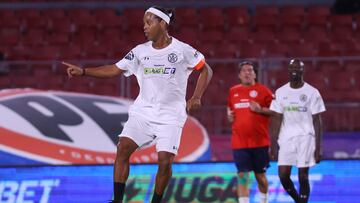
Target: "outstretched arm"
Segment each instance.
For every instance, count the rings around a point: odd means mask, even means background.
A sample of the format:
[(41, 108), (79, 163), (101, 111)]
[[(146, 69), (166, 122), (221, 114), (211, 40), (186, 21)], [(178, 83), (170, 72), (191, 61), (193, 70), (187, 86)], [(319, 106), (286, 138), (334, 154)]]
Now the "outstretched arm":
[(188, 112), (198, 109), (201, 105), (201, 98), (211, 79), (213, 74), (213, 72), (209, 65), (206, 63), (205, 63), (201, 70), (201, 72), (197, 81), (197, 83), (193, 96), (187, 101), (187, 105), (186, 108)]
[(318, 114), (313, 115), (313, 122), (315, 133), (315, 148), (315, 159), (316, 163), (319, 163), (321, 161), (322, 151), (322, 131), (323, 133), (321, 115), (320, 113)]
[(68, 66), (67, 71), (69, 78), (76, 76), (89, 76), (101, 78), (108, 78), (113, 77), (119, 75), (124, 71), (116, 67), (116, 65), (107, 65), (91, 68), (82, 68), (78, 66), (65, 62), (63, 62), (61, 63), (67, 66)]
[(275, 113), (277, 112), (272, 112), (270, 129), (271, 147), (271, 157), (273, 160), (277, 160), (278, 150), (278, 145), (277, 141), (279, 136), (281, 126), (283, 119), (283, 114)]

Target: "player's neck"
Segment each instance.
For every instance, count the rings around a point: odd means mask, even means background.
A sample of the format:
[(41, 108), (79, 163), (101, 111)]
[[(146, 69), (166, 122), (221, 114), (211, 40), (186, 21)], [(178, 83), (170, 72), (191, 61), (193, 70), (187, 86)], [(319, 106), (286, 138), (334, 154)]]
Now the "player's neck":
[(252, 86), (256, 84), (256, 82), (251, 82), (249, 83), (241, 83), (242, 86), (248, 87)]
[(299, 80), (295, 80), (297, 81), (291, 80), (290, 83), (290, 87), (296, 89), (301, 88), (304, 84), (304, 83), (303, 79)]
[(157, 49), (161, 49), (167, 47), (170, 43), (171, 45), (172, 39), (168, 34), (168, 33), (165, 34), (160, 36), (157, 40), (152, 43), (153, 48)]

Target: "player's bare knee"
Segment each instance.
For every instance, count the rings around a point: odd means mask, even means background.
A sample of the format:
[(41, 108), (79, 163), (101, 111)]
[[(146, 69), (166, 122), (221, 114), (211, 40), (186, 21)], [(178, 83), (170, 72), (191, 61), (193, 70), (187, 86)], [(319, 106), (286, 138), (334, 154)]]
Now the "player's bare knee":
[(258, 176), (257, 178), (258, 184), (265, 188), (269, 187), (268, 186), (268, 182), (267, 179), (265, 175), (261, 175), (263, 176)]
[(299, 174), (299, 176), (298, 177), (300, 182), (304, 182), (303, 181), (305, 182), (308, 181), (308, 174)]
[(117, 145), (117, 157), (115, 157), (119, 160), (125, 160), (129, 159), (130, 156), (133, 150), (132, 149), (129, 145), (122, 143), (119, 142)]
[(290, 178), (290, 174), (286, 173), (279, 173), (278, 175), (281, 181), (285, 180), (289, 180)]

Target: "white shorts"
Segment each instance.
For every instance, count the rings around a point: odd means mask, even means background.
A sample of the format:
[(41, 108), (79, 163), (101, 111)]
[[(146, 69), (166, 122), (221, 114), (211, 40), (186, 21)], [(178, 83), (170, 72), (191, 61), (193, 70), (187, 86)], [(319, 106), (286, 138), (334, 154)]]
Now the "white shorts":
[(156, 145), (156, 152), (163, 151), (172, 153), (176, 155), (178, 151), (179, 146), (182, 132), (182, 126), (178, 125), (169, 125), (159, 124), (151, 122), (140, 116), (131, 115), (128, 120), (125, 124), (123, 129), (119, 137), (127, 137), (134, 141), (140, 148), (146, 146), (150, 144), (154, 141)]
[(315, 164), (315, 136), (298, 136), (285, 141), (280, 141), (278, 142), (280, 149), (279, 148), (278, 165), (280, 165), (295, 166), (299, 168), (308, 167), (314, 166)]

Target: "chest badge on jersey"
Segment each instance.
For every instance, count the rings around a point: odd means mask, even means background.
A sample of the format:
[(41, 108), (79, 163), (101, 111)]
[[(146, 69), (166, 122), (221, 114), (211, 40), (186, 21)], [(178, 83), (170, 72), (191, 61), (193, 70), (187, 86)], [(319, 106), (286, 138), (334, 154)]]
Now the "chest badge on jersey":
[(178, 60), (178, 56), (174, 53), (170, 53), (168, 56), (168, 61), (172, 63), (174, 63)]
[(257, 97), (258, 93), (256, 90), (252, 90), (249, 92), (249, 96), (253, 98)]
[(307, 96), (305, 94), (301, 94), (299, 98), (301, 102), (306, 102), (307, 100)]

